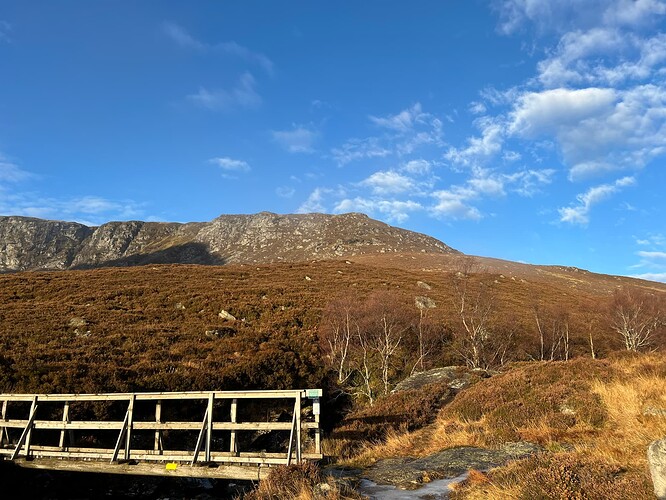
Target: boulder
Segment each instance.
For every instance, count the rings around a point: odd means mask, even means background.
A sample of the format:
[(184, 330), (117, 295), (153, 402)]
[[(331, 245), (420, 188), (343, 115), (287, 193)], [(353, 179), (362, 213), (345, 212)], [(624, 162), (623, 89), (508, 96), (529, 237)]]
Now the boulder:
[(666, 500), (666, 437), (651, 443), (648, 449), (647, 455), (654, 488), (654, 493), (659, 500)]

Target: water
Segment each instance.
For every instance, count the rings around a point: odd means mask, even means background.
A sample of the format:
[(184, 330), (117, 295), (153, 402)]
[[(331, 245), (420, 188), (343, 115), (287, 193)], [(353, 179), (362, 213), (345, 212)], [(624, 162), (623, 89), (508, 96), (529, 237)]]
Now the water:
[(362, 479), (358, 489), (360, 493), (367, 496), (372, 500), (434, 500), (447, 499), (451, 490), (451, 485), (460, 482), (466, 478), (468, 474), (464, 474), (455, 478), (435, 480), (429, 483), (426, 483), (418, 489), (414, 490), (403, 490), (391, 485), (379, 485), (367, 479)]

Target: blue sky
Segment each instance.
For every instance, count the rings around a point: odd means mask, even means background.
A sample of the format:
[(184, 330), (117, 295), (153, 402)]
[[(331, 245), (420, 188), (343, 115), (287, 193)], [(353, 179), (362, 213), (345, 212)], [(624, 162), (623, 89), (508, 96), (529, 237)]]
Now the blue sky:
[(532, 263), (575, 266), (597, 272), (666, 281), (666, 33), (666, 2), (657, 0), (494, 0), (291, 2), (227, 1), (45, 1), (3, 0), (0, 4), (0, 214), (71, 220), (96, 225), (112, 220), (205, 221), (226, 213), (362, 212), (393, 225), (429, 234), (466, 253)]

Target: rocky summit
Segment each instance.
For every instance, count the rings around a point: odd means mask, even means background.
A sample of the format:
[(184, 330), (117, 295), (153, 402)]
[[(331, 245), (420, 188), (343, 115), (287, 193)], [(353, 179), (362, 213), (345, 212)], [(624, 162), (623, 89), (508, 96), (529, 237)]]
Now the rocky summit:
[(450, 254), (458, 252), (436, 239), (422, 234), (391, 226), (358, 213), (334, 215), (318, 214), (294, 214), (282, 215), (266, 212), (248, 215), (223, 215), (209, 222), (173, 223), (133, 221), (107, 223), (95, 228), (74, 222), (55, 221), (15, 216), (0, 216), (0, 272), (79, 269), (107, 266), (123, 266), (176, 263), (218, 265), (230, 263), (254, 263), (293, 262), (317, 259), (341, 258), (372, 254), (403, 253)]

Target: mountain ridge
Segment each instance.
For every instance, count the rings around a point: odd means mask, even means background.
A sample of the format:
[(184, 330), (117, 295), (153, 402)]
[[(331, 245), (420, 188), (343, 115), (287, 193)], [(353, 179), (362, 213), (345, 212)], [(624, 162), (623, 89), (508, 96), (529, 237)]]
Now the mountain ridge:
[(351, 257), (359, 255), (411, 252), (442, 254), (460, 254), (457, 250), (428, 235), (392, 226), (355, 212), (333, 215), (316, 213), (302, 214), (278, 214), (270, 212), (260, 212), (255, 214), (241, 214), (221, 215), (208, 222), (173, 222), (113, 221), (97, 226), (88, 226), (80, 223), (19, 216), (0, 216), (0, 272), (79, 269), (110, 266), (127, 266), (151, 264), (205, 264), (295, 262), (307, 260)]

